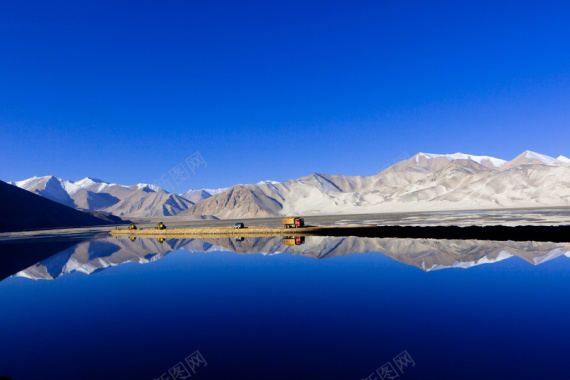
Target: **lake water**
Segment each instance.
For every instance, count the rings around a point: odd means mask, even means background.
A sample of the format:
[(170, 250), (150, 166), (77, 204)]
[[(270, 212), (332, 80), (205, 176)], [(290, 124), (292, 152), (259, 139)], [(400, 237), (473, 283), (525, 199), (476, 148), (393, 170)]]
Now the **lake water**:
[(168, 240), (103, 237), (84, 241), (55, 241), (0, 243), (3, 279), (0, 283), (0, 338), (1, 342), (0, 375), (16, 380), (39, 379), (185, 379), (270, 379), (570, 379), (570, 244), (413, 239), (384, 239), (307, 237), (304, 241), (269, 238), (191, 240)]

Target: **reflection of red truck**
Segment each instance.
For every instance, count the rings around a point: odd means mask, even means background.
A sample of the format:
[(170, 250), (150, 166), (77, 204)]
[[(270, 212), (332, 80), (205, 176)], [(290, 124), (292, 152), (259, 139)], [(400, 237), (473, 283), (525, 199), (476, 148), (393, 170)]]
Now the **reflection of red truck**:
[(302, 218), (294, 217), (286, 217), (281, 220), (281, 222), (284, 226), (286, 228), (295, 228), (304, 227), (304, 221)]
[(285, 245), (300, 245), (305, 243), (305, 237), (303, 236), (299, 236), (297, 237), (284, 237), (282, 240), (282, 244)]

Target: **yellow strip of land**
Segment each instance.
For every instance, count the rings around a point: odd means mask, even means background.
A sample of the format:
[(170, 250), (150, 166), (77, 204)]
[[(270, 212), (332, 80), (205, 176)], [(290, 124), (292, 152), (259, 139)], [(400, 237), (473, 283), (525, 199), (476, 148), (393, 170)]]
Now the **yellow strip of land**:
[(422, 238), (437, 239), (464, 239), (487, 240), (539, 241), (570, 242), (570, 225), (566, 226), (475, 226), (464, 227), (450, 226), (433, 226), (429, 227), (407, 226), (369, 226), (322, 226), (297, 228), (271, 227), (252, 227), (242, 228), (220, 227), (181, 228), (158, 230), (149, 228), (133, 230), (123, 229), (109, 231), (113, 235), (121, 235), (160, 238), (201, 238), (224, 237), (240, 237), (311, 236), (349, 236), (372, 237)]
[(161, 238), (188, 238), (211, 237), (240, 237), (251, 236), (262, 237), (289, 236), (293, 235), (300, 236), (316, 234), (324, 229), (336, 228), (341, 229), (348, 226), (329, 226), (327, 227), (304, 227), (300, 228), (268, 227), (249, 227), (243, 228), (221, 227), (185, 228), (167, 229), (163, 230), (151, 229), (138, 229), (134, 230), (120, 229), (109, 231), (113, 235), (122, 235)]

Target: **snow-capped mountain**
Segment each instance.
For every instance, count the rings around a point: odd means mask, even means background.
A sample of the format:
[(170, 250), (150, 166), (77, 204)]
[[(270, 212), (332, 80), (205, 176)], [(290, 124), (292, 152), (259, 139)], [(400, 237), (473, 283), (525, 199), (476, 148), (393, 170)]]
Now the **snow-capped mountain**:
[(479, 156), (460, 153), (448, 154), (419, 153), (373, 176), (355, 176), (315, 174), (283, 182), (263, 181), (256, 184), (236, 185), (227, 189), (206, 189), (190, 190), (181, 195), (171, 194), (155, 186), (143, 184), (124, 186), (89, 178), (74, 182), (62, 180), (56, 177), (35, 177), (12, 184), (72, 207), (94, 211), (104, 211), (118, 216), (147, 217), (177, 215), (193, 218), (207, 216), (223, 218), (265, 217), (298, 214), (303, 215), (346, 214), (423, 211), (498, 209), (504, 208), (559, 207), (570, 207), (570, 159), (563, 156), (555, 158), (527, 150), (509, 162), (488, 156)]
[(199, 202), (179, 215), (213, 215), (220, 218), (264, 217), (296, 214), (303, 215), (346, 214), (418, 211), (550, 207), (570, 207), (570, 161), (562, 155), (557, 159), (527, 150), (510, 162), (487, 156), (478, 156), (459, 153), (443, 155), (419, 153), (409, 159), (399, 162), (374, 176), (352, 176), (316, 174), (283, 182), (264, 181), (257, 184), (235, 186), (219, 194)]
[(43, 177), (35, 177), (22, 181), (10, 182), (14, 185), (52, 200), (74, 208), (111, 213), (118, 216), (147, 217), (175, 215), (191, 206), (193, 202), (177, 195), (166, 192), (157, 186), (145, 184), (139, 184), (131, 186), (125, 186), (106, 182), (88, 177), (78, 181), (67, 181), (54, 176), (45, 176)]
[(560, 166), (568, 164), (570, 160), (569, 160), (563, 156), (559, 156), (560, 159), (551, 157), (541, 154), (529, 151), (526, 151), (509, 162), (505, 165), (509, 167), (514, 167), (522, 165), (530, 165), (535, 164), (539, 165), (556, 166)]

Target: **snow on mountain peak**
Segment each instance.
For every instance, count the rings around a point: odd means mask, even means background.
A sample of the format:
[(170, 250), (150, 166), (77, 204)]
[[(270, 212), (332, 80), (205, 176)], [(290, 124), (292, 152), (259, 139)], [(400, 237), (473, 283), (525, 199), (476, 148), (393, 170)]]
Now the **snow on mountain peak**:
[(78, 185), (86, 183), (92, 184), (97, 183), (104, 183), (108, 184), (108, 182), (90, 177), (86, 177), (81, 180), (73, 182)]
[(32, 186), (37, 183), (38, 183), (43, 180), (48, 181), (51, 176), (47, 176), (41, 177), (33, 176), (33, 177), (21, 181), (17, 181), (9, 182), (21, 188), (33, 187)]
[[(421, 157), (428, 159), (433, 159), (443, 157), (447, 158), (450, 161), (461, 159), (466, 159), (471, 160), (488, 167), (500, 168), (507, 163), (507, 161), (488, 156), (477, 156), (460, 153), (448, 154), (441, 154), (419, 153), (415, 157), (416, 164), (418, 164)], [(542, 154), (527, 150), (513, 160), (513, 165), (515, 162), (519, 165), (532, 163), (537, 161), (545, 165), (552, 166), (557, 166), (557, 165), (570, 163), (570, 159), (566, 157), (562, 156), (555, 158)]]
[(420, 155), (428, 159), (433, 159), (441, 157), (445, 157), (450, 161), (462, 159), (467, 160), (471, 160), (483, 165), (483, 161), (488, 161), (494, 168), (499, 168), (508, 161), (488, 156), (478, 156), (460, 153), (459, 152), (452, 154), (439, 154), (423, 153), (419, 153), (416, 156), (416, 163), (420, 164), (419, 163)]
[(47, 186), (52, 187), (61, 187), (63, 180), (59, 178), (52, 175), (47, 176), (38, 177), (36, 176), (20, 181), (14, 181), (9, 183), (18, 187), (33, 191), (33, 189), (39, 188), (43, 188)]
[(137, 189), (142, 189), (146, 188), (151, 190), (155, 192), (158, 192), (163, 189), (156, 185), (140, 183), (135, 185)]
[(543, 162), (548, 165), (554, 166), (558, 161), (558, 160), (552, 157), (548, 156), (538, 153), (530, 151), (526, 150), (528, 151), (525, 151), (525, 156), (527, 159), (534, 160), (539, 160)]
[(514, 161), (521, 161), (521, 159), (525, 160), (527, 164), (532, 163), (538, 161), (545, 165), (550, 166), (556, 166), (566, 162), (564, 162), (549, 156), (527, 150), (517, 157)]
[(81, 190), (88, 189), (93, 191), (98, 192), (110, 185), (112, 185), (104, 181), (88, 177), (86, 177), (78, 181), (73, 181), (61, 180), (62, 185), (66, 192), (71, 195), (76, 193)]

